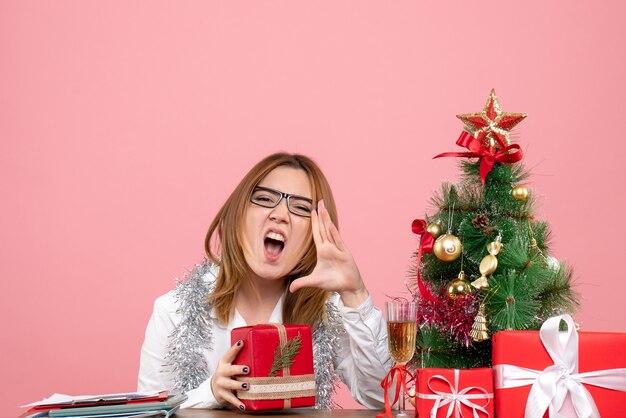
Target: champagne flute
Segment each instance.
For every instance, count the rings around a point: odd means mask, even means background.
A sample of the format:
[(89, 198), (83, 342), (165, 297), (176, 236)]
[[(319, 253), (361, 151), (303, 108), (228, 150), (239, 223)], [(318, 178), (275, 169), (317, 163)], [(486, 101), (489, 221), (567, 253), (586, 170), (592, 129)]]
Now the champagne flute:
[[(389, 351), (391, 356), (395, 361), (397, 366), (405, 366), (412, 358), (415, 352), (416, 344), (416, 319), (417, 307), (416, 303), (401, 299), (396, 299), (386, 303), (388, 338)], [(404, 391), (400, 386), (399, 395), (399, 411), (395, 418), (409, 418), (404, 409), (405, 394)], [(400, 385), (404, 382), (396, 382)]]

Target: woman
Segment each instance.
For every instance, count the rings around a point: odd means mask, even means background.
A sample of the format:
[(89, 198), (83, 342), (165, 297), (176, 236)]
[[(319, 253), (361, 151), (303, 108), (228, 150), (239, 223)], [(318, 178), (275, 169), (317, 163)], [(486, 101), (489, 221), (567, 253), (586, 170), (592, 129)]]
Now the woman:
[(189, 398), (182, 407), (218, 408), (228, 405), (245, 409), (233, 391), (249, 389), (249, 385), (234, 379), (248, 374), (248, 366), (231, 365), (243, 343), (230, 346), (230, 331), (236, 327), (272, 322), (311, 325), (313, 332), (314, 359), (317, 393), (316, 408), (330, 408), (333, 404), (331, 399), (338, 376), (348, 385), (354, 398), (366, 407), (380, 408), (384, 405), (380, 382), (392, 365), (387, 349), (385, 323), (379, 310), (375, 308), (354, 261), (338, 232), (335, 205), (328, 182), (316, 164), (306, 156), (280, 153), (268, 156), (253, 167), (236, 188), (220, 210), (210, 226), (205, 243), (208, 260), (195, 268), (175, 290), (157, 299), (147, 329), (140, 356), (139, 391), (164, 389), (185, 391)]

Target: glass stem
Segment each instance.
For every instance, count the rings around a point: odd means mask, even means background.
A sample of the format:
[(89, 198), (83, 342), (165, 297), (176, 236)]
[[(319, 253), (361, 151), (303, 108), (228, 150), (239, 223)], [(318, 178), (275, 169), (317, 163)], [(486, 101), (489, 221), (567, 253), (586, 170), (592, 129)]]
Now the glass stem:
[(403, 388), (401, 387), (400, 389), (398, 401), (399, 403), (399, 416), (404, 416), (405, 404), (405, 394)]

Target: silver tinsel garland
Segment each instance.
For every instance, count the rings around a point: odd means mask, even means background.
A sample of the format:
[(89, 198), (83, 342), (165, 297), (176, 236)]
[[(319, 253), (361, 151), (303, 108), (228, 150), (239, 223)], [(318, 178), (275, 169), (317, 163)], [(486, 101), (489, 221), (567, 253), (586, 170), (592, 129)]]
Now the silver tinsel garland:
[(166, 367), (170, 367), (174, 375), (174, 390), (180, 392), (186, 392), (197, 387), (209, 377), (211, 373), (202, 352), (202, 348), (213, 349), (212, 323), (209, 317), (210, 307), (205, 298), (213, 289), (215, 277), (211, 280), (205, 280), (204, 276), (208, 274), (216, 274), (210, 270), (217, 268), (206, 259), (203, 263), (196, 265), (194, 269), (178, 280), (179, 283), (175, 290), (175, 297), (179, 305), (177, 312), (182, 319), (170, 336), (169, 351), (166, 358)]
[(327, 321), (321, 320), (314, 332), (312, 336), (314, 369), (315, 374), (317, 395), (315, 409), (331, 409), (339, 407), (333, 400), (333, 396), (336, 392), (339, 381), (338, 375), (334, 369), (334, 364), (335, 348), (339, 343), (339, 335), (346, 332), (341, 321), (339, 312), (335, 304), (331, 302), (332, 298), (327, 301), (326, 305)]
[[(213, 349), (212, 322), (209, 316), (211, 306), (206, 299), (213, 289), (218, 267), (206, 260), (181, 278), (175, 290), (175, 296), (179, 306), (177, 312), (181, 316), (181, 320), (170, 336), (169, 349), (166, 359), (166, 366), (174, 375), (174, 391), (185, 392), (197, 387), (212, 374), (202, 353), (203, 348)], [(338, 309), (331, 299), (326, 304), (326, 320), (321, 320), (312, 335), (314, 364), (317, 392), (315, 409), (331, 409), (338, 406), (332, 399), (340, 380), (334, 368), (335, 348), (339, 343), (339, 335), (345, 332)]]

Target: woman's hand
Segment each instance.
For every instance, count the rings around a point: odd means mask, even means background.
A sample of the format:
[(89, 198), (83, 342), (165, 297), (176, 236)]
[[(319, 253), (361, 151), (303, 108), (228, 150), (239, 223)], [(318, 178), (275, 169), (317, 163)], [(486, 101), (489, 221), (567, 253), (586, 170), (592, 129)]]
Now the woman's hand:
[(216, 369), (211, 379), (211, 389), (216, 400), (222, 404), (229, 403), (241, 410), (245, 410), (243, 403), (234, 395), (234, 390), (249, 390), (249, 384), (237, 381), (233, 377), (239, 375), (244, 375), (250, 372), (247, 366), (232, 364), (236, 356), (243, 346), (243, 341), (240, 340), (227, 351), (219, 361)]
[(343, 242), (338, 230), (331, 220), (329, 212), (325, 207), (322, 199), (318, 205), (318, 209), (311, 214), (312, 233), (317, 252), (317, 263), (311, 274), (294, 280), (290, 286), (290, 291), (294, 292), (300, 288), (309, 287), (319, 288), (330, 291), (335, 291), (339, 293), (345, 306), (356, 308), (366, 300), (369, 294), (363, 282), (357, 266), (351, 254)]

